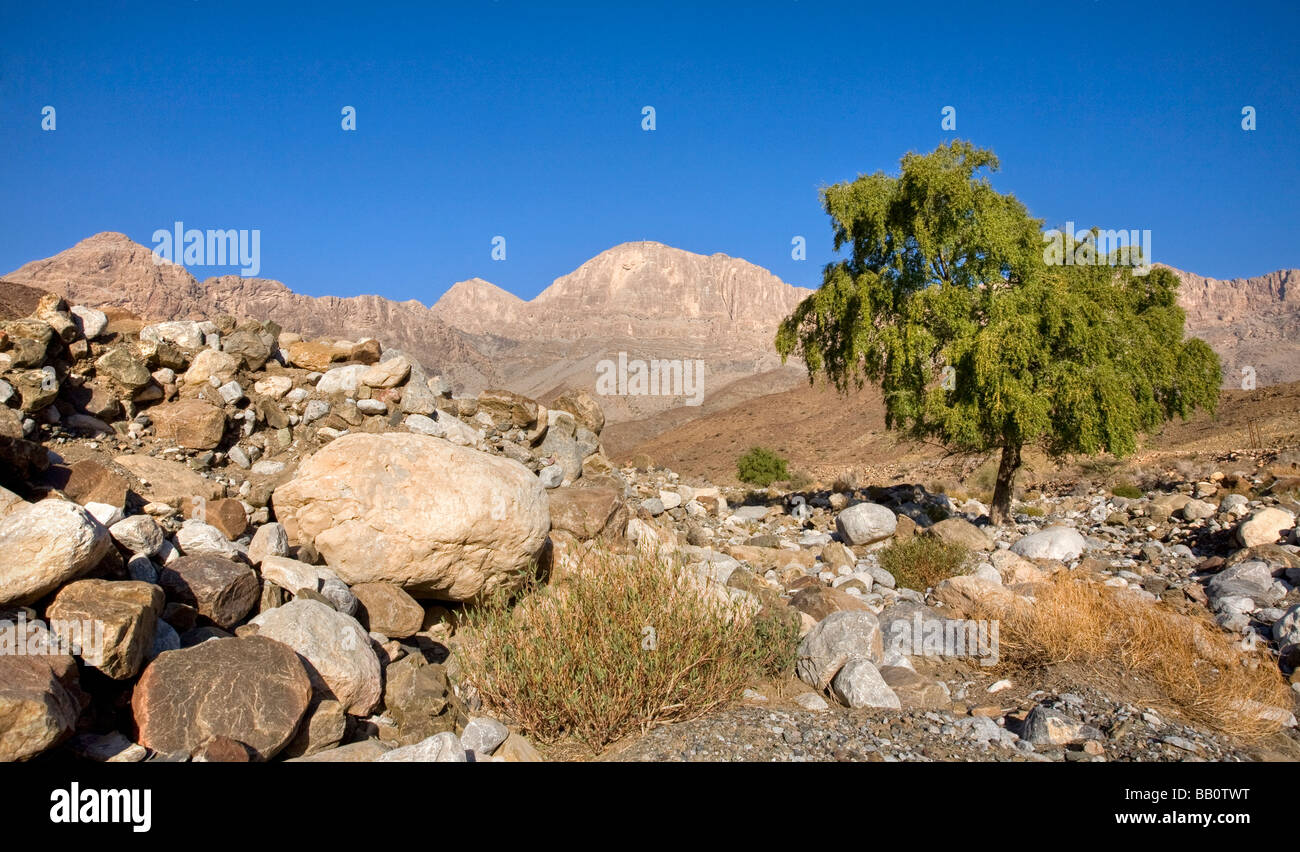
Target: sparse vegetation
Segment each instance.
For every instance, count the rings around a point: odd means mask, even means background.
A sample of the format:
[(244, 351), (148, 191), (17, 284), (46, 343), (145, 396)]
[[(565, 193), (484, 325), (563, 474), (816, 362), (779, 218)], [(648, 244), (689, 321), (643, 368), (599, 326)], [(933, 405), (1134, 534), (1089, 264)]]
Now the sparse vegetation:
[(1143, 496), (1143, 492), (1134, 485), (1127, 483), (1123, 483), (1115, 485), (1111, 490), (1112, 495), (1119, 497), (1134, 499), (1139, 499)]
[(894, 576), (899, 586), (923, 591), (936, 585), (943, 580), (966, 572), (964, 564), (969, 552), (965, 547), (928, 536), (917, 535), (903, 541), (896, 541), (879, 553), (880, 564)]
[(789, 477), (786, 460), (774, 452), (763, 447), (753, 447), (737, 461), (737, 476), (742, 482), (764, 488), (777, 481), (785, 480)]
[(787, 487), (792, 491), (802, 491), (807, 489), (815, 483), (814, 478), (804, 470), (796, 470), (790, 474), (786, 482)]
[(784, 611), (756, 611), (742, 601), (728, 602), (700, 590), (698, 578), (682, 566), (647, 555), (625, 555), (597, 551), (578, 574), (560, 585), (542, 586), (532, 582), (515, 601), (500, 594), (468, 613), (463, 630), (473, 638), (461, 652), (465, 672), (491, 709), (544, 742), (571, 735), (595, 751), (627, 735), (645, 731), (656, 724), (695, 718), (737, 698), (744, 687), (780, 674), (792, 665), (799, 624)]
[(1249, 738), (1279, 729), (1278, 723), (1259, 717), (1260, 707), (1289, 708), (1291, 699), (1275, 665), (1264, 654), (1244, 652), (1229, 635), (1207, 620), (1183, 615), (1130, 594), (1117, 593), (1096, 583), (1060, 574), (1036, 593), (1034, 606), (1000, 615), (1000, 652), (1004, 667), (1027, 671), (1054, 665), (1081, 666), (1087, 675), (1129, 700), (1178, 712), (1193, 722), (1202, 723), (1228, 734)]
[(1032, 505), (1022, 507), (1021, 512), (1023, 514), (1030, 517), (1044, 517), (1046, 513), (1042, 506)]

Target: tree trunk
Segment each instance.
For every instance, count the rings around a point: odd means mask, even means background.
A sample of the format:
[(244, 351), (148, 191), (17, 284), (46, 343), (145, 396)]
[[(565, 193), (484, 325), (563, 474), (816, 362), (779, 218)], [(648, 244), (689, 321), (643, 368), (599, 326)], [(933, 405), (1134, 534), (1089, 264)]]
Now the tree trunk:
[(991, 510), (991, 520), (993, 524), (1000, 525), (1007, 522), (1011, 517), (1010, 508), (1015, 476), (1021, 464), (1021, 446), (1010, 444), (1003, 446), (997, 477)]

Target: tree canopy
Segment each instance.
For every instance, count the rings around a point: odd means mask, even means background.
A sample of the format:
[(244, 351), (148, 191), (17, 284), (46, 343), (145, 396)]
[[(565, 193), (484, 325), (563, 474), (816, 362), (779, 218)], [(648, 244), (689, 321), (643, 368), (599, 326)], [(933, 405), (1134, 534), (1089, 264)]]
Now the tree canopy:
[(1013, 195), (996, 192), (986, 175), (1000, 166), (994, 153), (957, 140), (930, 153), (904, 155), (897, 177), (879, 172), (825, 188), (821, 197), (832, 224), (835, 251), (849, 249), (848, 256), (824, 267), (822, 286), (781, 323), (775, 345), (784, 360), (794, 354), (807, 364), (812, 382), (823, 376), (843, 392), (868, 380), (882, 387), (888, 427), (965, 452), (1003, 451), (993, 506), (994, 520), (1005, 519), (1023, 446), (1039, 446), (1052, 457), (1109, 452), (1120, 457), (1135, 451), (1139, 435), (1176, 416), (1187, 417), (1198, 407), (1214, 410), (1220, 381), (1219, 359), (1203, 340), (1183, 340), (1185, 316), (1176, 300), (1177, 276), (1162, 267), (1140, 276), (1129, 265), (1113, 265), (1118, 252), (1091, 265), (1051, 265), (1045, 260), (1043, 227)]

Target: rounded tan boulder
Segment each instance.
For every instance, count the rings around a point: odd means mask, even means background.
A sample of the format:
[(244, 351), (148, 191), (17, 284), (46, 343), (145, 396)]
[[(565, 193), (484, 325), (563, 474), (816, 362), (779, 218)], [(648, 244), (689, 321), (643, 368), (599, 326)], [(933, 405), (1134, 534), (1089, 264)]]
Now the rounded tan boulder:
[(522, 572), (540, 555), (550, 528), (548, 499), (539, 479), (517, 462), (456, 445), (432, 436), (399, 433), (377, 434), (354, 433), (338, 438), (300, 465), (295, 478), (274, 490), (273, 503), (277, 517), (299, 544), (311, 542), (330, 567), (348, 584), (383, 582), (397, 584), (416, 597), (464, 601), (519, 582)]

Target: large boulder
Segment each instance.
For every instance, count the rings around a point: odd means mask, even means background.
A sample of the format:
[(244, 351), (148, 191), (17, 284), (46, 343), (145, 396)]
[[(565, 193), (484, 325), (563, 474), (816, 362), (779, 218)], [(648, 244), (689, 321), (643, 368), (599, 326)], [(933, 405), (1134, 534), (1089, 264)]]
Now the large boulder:
[(864, 502), (849, 507), (840, 512), (836, 518), (836, 529), (840, 536), (851, 545), (866, 545), (887, 539), (893, 535), (897, 527), (897, 517), (891, 510), (878, 504)]
[(30, 603), (94, 568), (112, 547), (109, 531), (84, 508), (70, 501), (49, 499), (12, 509), (0, 521), (0, 605)]
[(275, 490), (273, 500), (277, 517), (300, 544), (310, 543), (346, 583), (387, 582), (397, 584), (416, 597), (466, 601), (518, 582), (524, 570), (540, 556), (550, 527), (547, 496), (539, 480), (521, 464), (427, 436), (401, 433), (379, 434), (354, 433), (336, 439), (299, 466), (296, 477)]
[(1276, 543), (1283, 532), (1295, 527), (1296, 520), (1293, 514), (1283, 509), (1272, 507), (1268, 507), (1257, 510), (1237, 527), (1236, 536), (1241, 545), (1248, 548), (1268, 544)]
[(179, 462), (143, 455), (130, 454), (115, 457), (113, 461), (141, 480), (141, 493), (147, 500), (168, 503), (174, 506), (191, 506), (202, 501), (216, 499), (224, 495), (224, 485), (206, 478)]
[(210, 640), (186, 649), (164, 652), (146, 668), (133, 691), (131, 705), (141, 744), (162, 753), (190, 755), (213, 737), (227, 737), (247, 746), (257, 758), (268, 759), (280, 751), (293, 737), (312, 699), (312, 683), (295, 650), (266, 636)]
[(1074, 528), (1062, 526), (1053, 526), (1036, 533), (1025, 536), (1015, 542), (1010, 548), (1012, 552), (1027, 559), (1052, 560), (1067, 562), (1078, 558), (1086, 547), (1083, 536)]
[(305, 659), (317, 700), (337, 700), (348, 714), (366, 716), (377, 705), (382, 694), (380, 665), (367, 633), (355, 619), (317, 600), (301, 598), (264, 612), (249, 622), (257, 627), (257, 635), (284, 643)]

